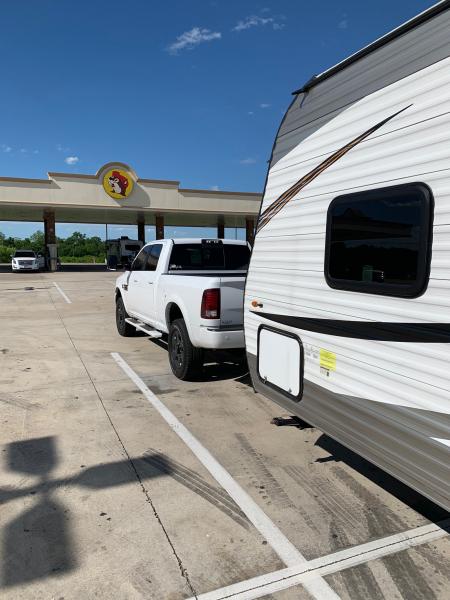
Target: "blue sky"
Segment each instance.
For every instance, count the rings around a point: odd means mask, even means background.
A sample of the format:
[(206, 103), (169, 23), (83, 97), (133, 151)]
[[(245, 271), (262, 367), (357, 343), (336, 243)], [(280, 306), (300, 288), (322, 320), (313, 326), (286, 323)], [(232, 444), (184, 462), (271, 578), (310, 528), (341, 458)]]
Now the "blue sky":
[[(433, 4), (423, 0), (350, 0), (313, 2), (294, 0), (261, 1), (243, 0), (168, 0), (164, 2), (100, 0), (24, 0), (2, 3), (2, 31), (0, 46), (2, 67), (0, 103), (0, 176), (46, 177), (47, 171), (95, 173), (102, 164), (115, 160), (129, 163), (141, 177), (180, 180), (183, 187), (229, 190), (261, 191), (274, 136), (293, 91), (315, 74), (336, 63)], [(0, 230), (22, 234), (37, 228), (33, 225), (0, 223)], [(102, 232), (92, 226), (86, 232)], [(70, 228), (60, 226), (65, 235)]]

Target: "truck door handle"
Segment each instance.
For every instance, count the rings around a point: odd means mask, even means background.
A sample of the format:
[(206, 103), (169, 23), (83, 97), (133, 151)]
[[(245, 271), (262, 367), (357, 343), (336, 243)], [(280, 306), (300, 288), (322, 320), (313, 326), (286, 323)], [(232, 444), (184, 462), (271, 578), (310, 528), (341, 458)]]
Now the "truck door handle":
[(149, 285), (153, 285), (153, 282), (149, 281), (148, 283)]

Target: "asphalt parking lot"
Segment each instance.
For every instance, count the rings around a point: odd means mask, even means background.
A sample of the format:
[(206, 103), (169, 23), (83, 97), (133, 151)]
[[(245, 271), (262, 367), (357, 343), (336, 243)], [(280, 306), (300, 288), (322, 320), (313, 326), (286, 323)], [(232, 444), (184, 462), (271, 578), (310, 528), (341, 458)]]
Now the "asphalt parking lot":
[(200, 381), (180, 382), (170, 372), (164, 342), (143, 337), (123, 338), (116, 335), (113, 304), (115, 272), (60, 272), (52, 274), (0, 273), (0, 526), (0, 594), (3, 599), (51, 599), (109, 598), (132, 599), (243, 598), (448, 599), (450, 594), (450, 547), (448, 514), (304, 422), (277, 428), (270, 420), (283, 415), (281, 409), (253, 392), (245, 370), (225, 357), (206, 365)]

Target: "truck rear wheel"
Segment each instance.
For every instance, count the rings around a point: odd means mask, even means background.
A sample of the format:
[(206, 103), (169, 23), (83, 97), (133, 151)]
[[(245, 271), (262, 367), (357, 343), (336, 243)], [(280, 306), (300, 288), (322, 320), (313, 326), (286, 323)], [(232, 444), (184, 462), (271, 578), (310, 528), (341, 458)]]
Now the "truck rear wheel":
[(168, 342), (169, 360), (172, 371), (176, 377), (182, 380), (188, 380), (194, 377), (198, 372), (202, 364), (203, 353), (201, 349), (194, 347), (191, 342), (184, 319), (176, 319), (171, 324), (169, 330)]
[(124, 320), (130, 316), (127, 314), (123, 300), (121, 296), (119, 296), (116, 301), (116, 324), (118, 333), (122, 336), (127, 337), (131, 337), (136, 335), (136, 329), (131, 325)]

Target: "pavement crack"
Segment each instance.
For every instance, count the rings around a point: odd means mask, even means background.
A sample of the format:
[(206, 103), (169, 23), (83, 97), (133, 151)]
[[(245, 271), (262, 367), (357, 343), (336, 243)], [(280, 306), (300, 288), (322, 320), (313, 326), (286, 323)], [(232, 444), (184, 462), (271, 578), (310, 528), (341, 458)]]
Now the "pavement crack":
[(144, 485), (136, 468), (130, 456), (128, 456), (131, 465), (135, 473), (137, 479), (146, 498), (152, 509), (153, 513), (161, 528), (168, 542), (177, 561), (180, 572), (191, 592), (193, 597), (197, 599), (197, 594), (189, 577), (187, 569), (184, 566), (181, 558), (178, 554), (168, 532), (165, 527), (147, 490)]
[(187, 569), (184, 566), (181, 558), (177, 552), (174, 544), (159, 515), (147, 489), (144, 485), (142, 480), (136, 467), (122, 440), (118, 431), (114, 424), (110, 415), (82, 357), (72, 338), (56, 305), (53, 300), (49, 290), (49, 295), (54, 308), (65, 331), (89, 379), (106, 416), (132, 469), (141, 488), (141, 489), (152, 509), (154, 516), (158, 522), (174, 555), (178, 565), (181, 575), (189, 589), (193, 597), (197, 599), (198, 595), (189, 577)]

